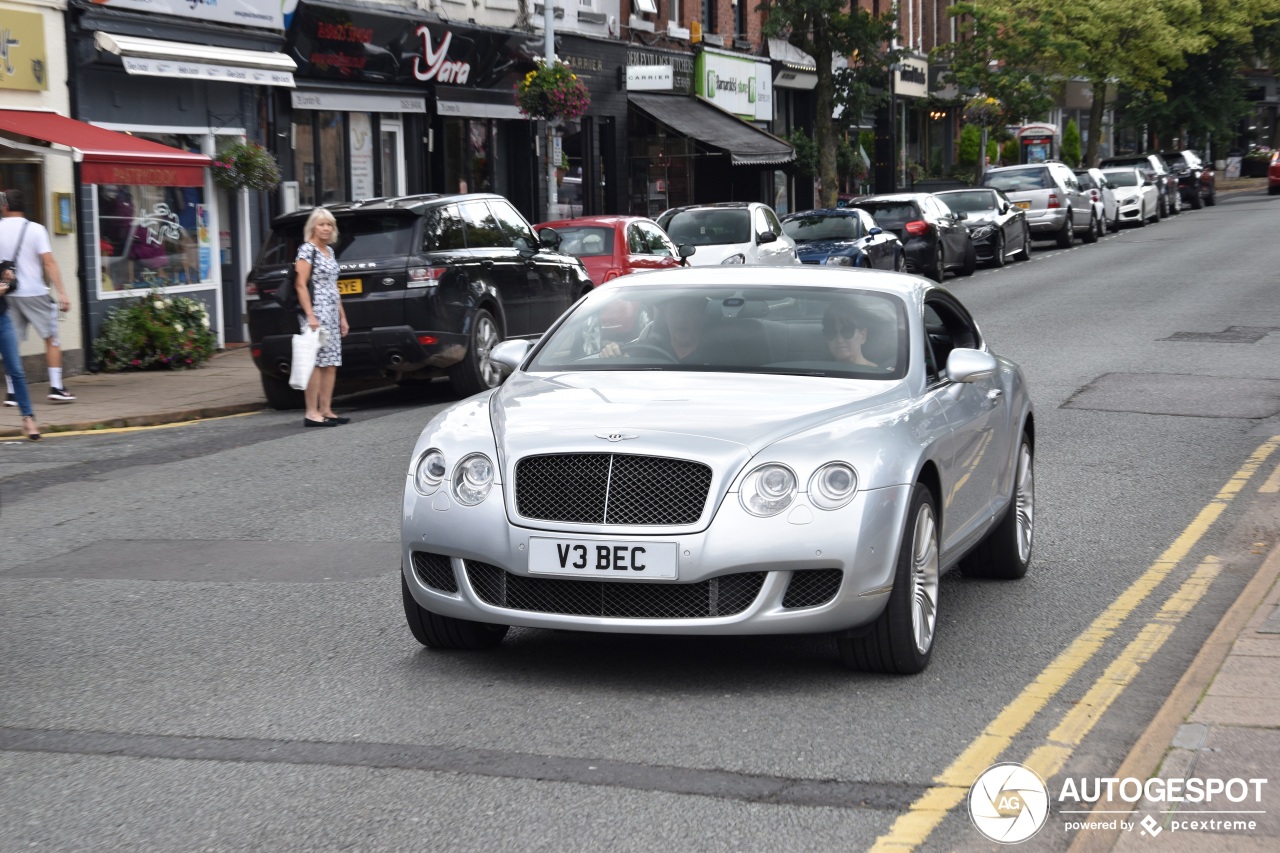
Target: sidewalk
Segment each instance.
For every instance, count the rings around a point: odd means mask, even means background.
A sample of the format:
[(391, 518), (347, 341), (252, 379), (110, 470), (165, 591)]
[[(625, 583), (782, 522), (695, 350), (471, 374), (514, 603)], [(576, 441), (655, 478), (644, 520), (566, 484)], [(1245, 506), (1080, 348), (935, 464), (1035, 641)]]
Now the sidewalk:
[[(57, 403), (48, 399), (49, 387), (47, 380), (28, 384), (41, 433), (46, 436), (62, 432), (171, 423), (254, 411), (267, 407), (258, 372), (251, 359), (249, 347), (239, 346), (216, 354), (203, 367), (186, 370), (83, 374), (67, 377), (66, 386), (78, 398), (72, 403)], [(20, 412), (16, 407), (5, 406), (0, 413), (0, 438), (22, 437)]]
[[(1220, 793), (1212, 803), (1151, 803), (1140, 800), (1138, 809), (1124, 819), (1135, 825), (1131, 831), (1099, 830), (1078, 833), (1069, 853), (1127, 853), (1144, 850), (1226, 853), (1280, 850), (1280, 582), (1280, 547), (1276, 545), (1225, 616), (1114, 775), (1117, 779), (1267, 779), (1261, 787), (1261, 802), (1256, 802), (1252, 786), (1243, 802), (1233, 802)], [(1219, 824), (1206, 829), (1175, 826), (1173, 821), (1254, 821), (1254, 828), (1230, 831)], [(1122, 801), (1098, 801), (1092, 820), (1111, 821), (1117, 814), (1104, 812), (1133, 807)], [(1257, 811), (1253, 814), (1213, 814), (1210, 810)]]

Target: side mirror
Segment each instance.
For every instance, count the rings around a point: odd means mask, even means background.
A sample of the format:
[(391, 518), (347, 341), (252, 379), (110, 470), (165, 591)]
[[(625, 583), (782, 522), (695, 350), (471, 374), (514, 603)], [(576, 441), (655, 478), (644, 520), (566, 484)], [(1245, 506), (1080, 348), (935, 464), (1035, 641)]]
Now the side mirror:
[(492, 362), (498, 365), (505, 378), (517, 369), (529, 352), (534, 342), (527, 339), (514, 339), (501, 342), (492, 348), (489, 355)]
[(879, 227), (873, 226), (868, 231), (869, 236), (873, 237), (885, 232)]
[(954, 218), (958, 220), (966, 220), (968, 217), (966, 212), (961, 211), (954, 214)]
[(561, 244), (561, 237), (555, 229), (551, 228), (545, 228), (538, 232), (539, 244), (544, 248), (553, 250), (557, 250)]
[(778, 241), (778, 236), (772, 231), (763, 231), (757, 237), (757, 241), (758, 245), (763, 245)]
[(678, 248), (678, 254), (684, 266), (688, 266), (688, 258), (696, 253), (696, 246), (688, 244), (681, 244)]
[(989, 378), (995, 374), (998, 368), (995, 357), (988, 352), (965, 348), (957, 348), (952, 350), (947, 359), (946, 372), (949, 380), (959, 383), (970, 383)]

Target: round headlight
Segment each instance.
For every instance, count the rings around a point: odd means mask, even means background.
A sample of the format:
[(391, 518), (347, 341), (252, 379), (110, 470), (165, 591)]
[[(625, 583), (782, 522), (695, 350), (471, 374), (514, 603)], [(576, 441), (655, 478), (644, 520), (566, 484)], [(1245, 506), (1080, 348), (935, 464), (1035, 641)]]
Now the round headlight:
[(721, 263), (721, 265), (742, 265), (746, 263), (745, 255), (741, 253), (737, 253), (725, 259)]
[(797, 481), (793, 472), (788, 468), (780, 464), (770, 463), (753, 470), (744, 479), (740, 493), (740, 502), (748, 512), (759, 517), (767, 517), (775, 515), (786, 509), (793, 501), (796, 493)]
[(851, 466), (842, 462), (832, 462), (824, 465), (816, 471), (809, 482), (808, 495), (811, 502), (820, 509), (829, 510), (837, 509), (847, 504), (855, 494), (857, 487), (857, 474)]
[(415, 486), (422, 495), (429, 495), (434, 493), (440, 485), (447, 473), (447, 466), (443, 453), (437, 449), (431, 448), (420, 459), (416, 467), (414, 475)]
[(462, 505), (473, 506), (483, 501), (489, 492), (494, 478), (494, 470), (492, 462), (482, 454), (473, 454), (464, 458), (455, 468), (452, 481), (454, 496)]

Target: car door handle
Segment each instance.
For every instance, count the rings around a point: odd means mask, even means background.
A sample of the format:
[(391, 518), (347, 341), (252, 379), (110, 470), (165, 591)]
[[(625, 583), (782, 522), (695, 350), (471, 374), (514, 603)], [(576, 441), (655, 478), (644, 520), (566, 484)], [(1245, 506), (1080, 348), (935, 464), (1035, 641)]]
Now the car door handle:
[(995, 388), (988, 391), (986, 397), (993, 407), (1001, 402), (1003, 395), (1002, 389)]

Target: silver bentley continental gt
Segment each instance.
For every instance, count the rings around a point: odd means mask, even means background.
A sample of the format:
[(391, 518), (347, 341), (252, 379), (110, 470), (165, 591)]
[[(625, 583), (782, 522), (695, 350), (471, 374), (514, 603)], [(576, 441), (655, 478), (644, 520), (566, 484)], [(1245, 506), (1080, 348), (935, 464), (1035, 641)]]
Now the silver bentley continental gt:
[(847, 666), (873, 672), (919, 673), (929, 662), (938, 626), (939, 574), (957, 565), (968, 575), (1016, 580), (1026, 574), (1032, 549), (1034, 418), (1023, 374), (1016, 364), (991, 352), (970, 314), (949, 291), (924, 278), (875, 270), (742, 267), (682, 269), (635, 275), (589, 293), (536, 342), (508, 340), (490, 354), (510, 374), (501, 387), (454, 404), (434, 417), (419, 436), (407, 473), (402, 510), (402, 600), (411, 633), (425, 646), (441, 649), (482, 649), (497, 645), (512, 625), (597, 632), (718, 635), (831, 633)]

